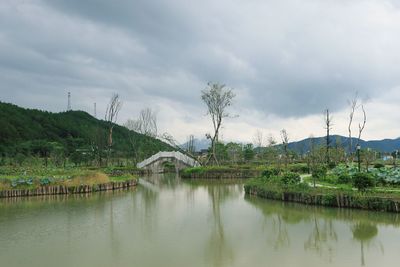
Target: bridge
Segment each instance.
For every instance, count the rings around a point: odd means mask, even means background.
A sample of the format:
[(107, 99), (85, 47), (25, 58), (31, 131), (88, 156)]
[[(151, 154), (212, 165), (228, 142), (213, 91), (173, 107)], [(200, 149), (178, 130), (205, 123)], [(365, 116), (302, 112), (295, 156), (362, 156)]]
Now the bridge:
[(152, 156), (137, 164), (138, 168), (146, 169), (151, 171), (154, 173), (159, 173), (164, 172), (164, 168), (167, 163), (172, 163), (175, 167), (175, 171), (177, 172), (182, 169), (188, 167), (200, 166), (199, 162), (192, 158), (178, 151), (174, 151), (170, 152), (159, 152)]

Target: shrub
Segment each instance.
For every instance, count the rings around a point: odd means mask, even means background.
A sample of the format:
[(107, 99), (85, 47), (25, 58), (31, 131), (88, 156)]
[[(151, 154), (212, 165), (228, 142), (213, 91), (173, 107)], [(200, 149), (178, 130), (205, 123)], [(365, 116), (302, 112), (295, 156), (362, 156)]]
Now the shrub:
[(362, 172), (354, 174), (352, 178), (354, 187), (355, 187), (360, 191), (367, 191), (365, 190), (374, 186), (374, 181), (371, 175), (367, 173), (360, 173)]
[(375, 165), (374, 163), (374, 168), (379, 169), (385, 167), (385, 165), (381, 163), (376, 163)]
[(275, 168), (269, 168), (262, 171), (262, 177), (269, 178), (273, 176), (275, 176), (279, 175), (279, 169)]
[(339, 184), (347, 184), (351, 182), (352, 181), (351, 176), (347, 173), (342, 173), (338, 175), (338, 179), (337, 180)]
[(288, 166), (289, 171), (303, 174), (305, 173), (309, 173), (309, 166), (308, 168), (307, 164), (299, 163), (297, 164), (293, 164)]
[(301, 178), (299, 174), (291, 172), (286, 172), (281, 175), (281, 182), (286, 185), (290, 185), (299, 184), (301, 180)]
[(328, 167), (329, 169), (333, 169), (337, 166), (335, 162), (329, 162)]
[(325, 177), (327, 173), (327, 170), (325, 166), (317, 166), (312, 169), (312, 177), (317, 180), (321, 179)]

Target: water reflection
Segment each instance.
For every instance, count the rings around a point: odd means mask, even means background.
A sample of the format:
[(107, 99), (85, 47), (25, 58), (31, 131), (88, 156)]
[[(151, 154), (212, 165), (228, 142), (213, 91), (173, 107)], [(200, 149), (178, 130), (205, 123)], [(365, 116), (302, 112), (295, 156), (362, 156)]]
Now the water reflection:
[[(355, 224), (354, 224), (351, 229), (352, 229), (353, 237), (356, 240), (360, 243), (361, 255), (361, 265), (365, 267), (365, 262), (364, 245), (369, 245), (375, 238), (378, 234), (378, 230), (377, 226), (371, 223), (367, 222), (359, 222)], [(383, 247), (381, 244), (381, 250), (383, 254)]]
[(215, 184), (213, 185), (207, 185), (207, 190), (211, 201), (213, 220), (213, 224), (208, 243), (206, 249), (208, 257), (210, 257), (212, 262), (212, 266), (230, 266), (233, 260), (233, 253), (232, 248), (227, 241), (225, 237), (223, 224), (221, 216), (221, 208), (220, 208), (223, 203), (234, 191), (232, 188), (221, 185)]
[[(400, 222), (398, 214), (393, 214), (324, 208), (285, 203), (244, 196), (242, 181), (187, 181), (173, 175), (157, 175), (150, 177), (143, 177), (136, 189), (87, 195), (55, 196), (0, 200), (0, 257), (7, 266), (112, 266), (120, 267), (137, 266), (213, 266), (217, 267), (228, 266), (305, 266), (309, 267), (326, 266), (395, 266), (400, 260), (397, 245), (400, 238)], [(46, 264), (43, 265), (43, 252), (46, 252)], [(24, 251), (24, 257), (20, 257), (20, 251)]]
[(328, 262), (332, 262), (337, 255), (337, 251), (340, 242), (347, 238), (346, 234), (339, 235), (336, 226), (345, 224), (352, 234), (354, 240), (360, 243), (361, 255), (361, 265), (366, 266), (365, 251), (365, 246), (369, 247), (374, 243), (374, 248), (379, 250), (383, 256), (384, 248), (382, 242), (376, 242), (378, 234), (378, 225), (394, 225), (399, 228), (400, 222), (397, 214), (386, 214), (353, 210), (345, 210), (306, 206), (298, 204), (263, 200), (253, 197), (245, 197), (246, 201), (261, 211), (264, 216), (265, 221), (272, 221), (272, 226), (271, 231), (266, 234), (270, 237), (273, 237), (273, 249), (281, 249), (285, 247), (290, 247), (290, 238), (298, 238), (298, 234), (294, 231), (289, 230), (289, 225), (293, 225), (293, 228), (299, 229), (306, 225), (311, 227), (304, 242), (304, 250), (314, 252)]

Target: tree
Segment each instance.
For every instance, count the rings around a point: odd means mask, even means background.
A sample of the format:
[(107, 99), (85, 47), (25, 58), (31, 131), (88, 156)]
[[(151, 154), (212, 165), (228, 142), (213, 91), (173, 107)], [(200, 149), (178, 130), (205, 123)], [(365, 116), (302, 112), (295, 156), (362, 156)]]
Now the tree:
[(367, 119), (366, 114), (366, 112), (363, 104), (361, 104), (361, 108), (363, 115), (363, 120), (360, 124), (359, 122), (358, 129), (359, 127), (358, 141), (357, 145), (359, 145), (361, 138), (362, 133), (365, 127)]
[(113, 143), (112, 135), (113, 133), (113, 129), (117, 120), (118, 114), (122, 106), (122, 102), (121, 102), (118, 94), (113, 94), (107, 107), (105, 115), (105, 121), (108, 122), (109, 127), (108, 130), (109, 130), (108, 137), (108, 149), (107, 164), (110, 158), (111, 150)]
[(287, 132), (285, 129), (282, 129), (280, 133), (282, 142), (283, 149), (285, 160), (285, 168), (287, 168), (289, 157), (289, 153), (288, 149), (289, 139)]
[(326, 163), (328, 167), (330, 163), (330, 131), (332, 128), (332, 117), (330, 116), (329, 109), (326, 109), (325, 114), (325, 120), (324, 118), (326, 133)]
[(208, 163), (212, 157), (216, 164), (219, 165), (216, 153), (216, 145), (219, 140), (219, 134), (223, 121), (223, 119), (228, 117), (231, 115), (227, 112), (227, 108), (232, 105), (233, 100), (235, 96), (231, 89), (222, 84), (216, 83), (208, 83), (206, 89), (202, 90), (201, 95), (202, 100), (206, 105), (208, 110), (208, 114), (212, 121), (214, 133), (206, 135), (208, 139), (211, 139), (211, 152), (208, 158), (206, 163)]
[(374, 160), (376, 160), (376, 151), (374, 151), (369, 148), (365, 149), (367, 150), (363, 150), (362, 157), (362, 158), (365, 163), (367, 172), (369, 172), (369, 167)]
[(231, 162), (231, 163), (235, 163), (235, 164), (242, 160), (243, 156), (243, 152), (242, 145), (235, 143), (231, 142), (226, 145), (226, 149), (228, 156), (228, 157)]
[(195, 151), (194, 135), (189, 135), (188, 139), (187, 137), (186, 148), (185, 147), (186, 151), (186, 152), (193, 155)]
[(254, 148), (258, 149), (256, 150), (257, 158), (259, 158), (262, 153), (264, 143), (264, 139), (263, 132), (260, 130), (256, 130), (255, 135), (254, 133), (253, 140)]
[(350, 107), (349, 120), (348, 128), (349, 136), (349, 149), (348, 153), (351, 155), (353, 150), (352, 141), (352, 131), (351, 127), (353, 122), (354, 114), (357, 107), (358, 99), (358, 95), (357, 91), (354, 97), (354, 98), (348, 101)]
[(373, 187), (375, 183), (372, 177), (369, 173), (358, 172), (353, 175), (353, 184), (359, 191), (364, 192), (369, 188)]
[(140, 111), (138, 119), (134, 120), (130, 119), (125, 123), (125, 127), (129, 129), (137, 132), (154, 138), (158, 136), (157, 115), (155, 111), (154, 111), (150, 108), (145, 108)]
[(250, 160), (254, 159), (254, 153), (255, 155), (254, 151), (253, 144), (249, 143), (250, 144), (246, 144), (243, 148), (243, 152), (244, 158), (246, 161), (250, 161)]
[(253, 143), (255, 148), (261, 148), (263, 146), (264, 142), (263, 132), (260, 130), (256, 130), (256, 131), (253, 137)]
[(277, 142), (274, 137), (270, 134), (267, 139), (267, 146), (264, 152), (264, 155), (267, 161), (271, 164), (278, 160), (278, 153), (277, 148), (276, 146)]

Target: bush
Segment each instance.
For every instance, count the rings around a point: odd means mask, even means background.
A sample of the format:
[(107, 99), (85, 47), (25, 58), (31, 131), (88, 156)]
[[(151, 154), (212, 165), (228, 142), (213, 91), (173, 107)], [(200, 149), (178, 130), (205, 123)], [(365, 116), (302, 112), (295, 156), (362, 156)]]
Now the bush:
[(312, 177), (317, 180), (319, 180), (325, 177), (327, 173), (327, 171), (326, 167), (322, 166), (317, 166), (312, 169)]
[(385, 167), (385, 165), (381, 163), (376, 163), (375, 165), (374, 163), (374, 168), (379, 169)]
[(292, 172), (300, 173), (302, 174), (309, 173), (309, 166), (308, 168), (307, 164), (299, 163), (297, 164), (293, 164), (288, 166), (289, 171)]
[(362, 172), (354, 174), (352, 178), (354, 187), (355, 187), (360, 191), (366, 191), (366, 189), (373, 187), (375, 183), (371, 175), (367, 173), (360, 173)]
[(338, 175), (338, 179), (337, 180), (339, 184), (347, 184), (351, 182), (352, 181), (351, 176), (347, 173), (342, 173)]
[(281, 175), (281, 182), (286, 185), (290, 185), (299, 184), (301, 180), (301, 178), (299, 174), (291, 172), (286, 172)]
[(266, 178), (270, 178), (270, 177), (279, 175), (279, 169), (275, 168), (269, 168), (264, 170), (263, 169), (261, 176)]
[(337, 166), (335, 162), (329, 162), (328, 167), (329, 169), (333, 169)]

